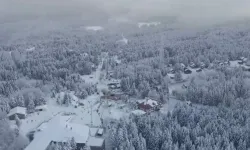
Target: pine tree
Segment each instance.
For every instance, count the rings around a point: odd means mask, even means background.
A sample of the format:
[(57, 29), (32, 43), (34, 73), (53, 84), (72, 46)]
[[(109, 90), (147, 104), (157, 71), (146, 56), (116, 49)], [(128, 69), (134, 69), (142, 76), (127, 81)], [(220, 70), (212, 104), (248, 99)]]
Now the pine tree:
[(22, 107), (24, 107), (24, 99), (22, 95), (18, 95), (16, 98), (16, 105)]
[(60, 144), (56, 143), (54, 146), (53, 150), (62, 150), (62, 146)]
[(175, 74), (175, 81), (179, 82), (183, 80), (182, 77), (182, 75), (180, 71), (177, 71)]
[(73, 136), (70, 142), (70, 143), (72, 150), (76, 150), (77, 149), (77, 145)]
[(70, 96), (67, 92), (64, 96), (63, 100), (63, 104), (66, 104), (64, 105), (69, 106), (70, 104), (71, 99), (70, 101)]
[(29, 113), (30, 113), (34, 112), (35, 106), (34, 101), (31, 99), (29, 99), (27, 109)]
[(155, 89), (154, 90), (150, 90), (148, 94), (148, 97), (154, 100), (159, 100), (160, 98), (159, 94), (157, 93)]
[(21, 121), (17, 115), (15, 115), (15, 120), (16, 124), (18, 127), (19, 129), (21, 125)]

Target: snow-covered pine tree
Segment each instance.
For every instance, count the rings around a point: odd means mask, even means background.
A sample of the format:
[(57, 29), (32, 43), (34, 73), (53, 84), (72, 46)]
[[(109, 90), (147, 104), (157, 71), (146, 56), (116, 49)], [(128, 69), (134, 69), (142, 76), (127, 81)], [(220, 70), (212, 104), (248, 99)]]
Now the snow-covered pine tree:
[(70, 144), (72, 149), (70, 150), (77, 150), (77, 144), (73, 136), (70, 141)]
[(27, 109), (28, 112), (31, 113), (35, 111), (35, 105), (33, 100), (31, 99), (29, 99)]
[(17, 115), (15, 115), (15, 120), (16, 124), (18, 127), (19, 129), (21, 125), (21, 121)]

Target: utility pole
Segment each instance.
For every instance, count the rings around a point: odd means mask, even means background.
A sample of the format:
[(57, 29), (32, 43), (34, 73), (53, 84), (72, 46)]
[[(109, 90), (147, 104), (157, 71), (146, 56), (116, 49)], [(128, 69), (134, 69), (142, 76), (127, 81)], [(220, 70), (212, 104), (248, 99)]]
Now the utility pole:
[(93, 117), (92, 114), (93, 116), (92, 111), (92, 103), (91, 105), (91, 125), (93, 128)]
[(162, 70), (164, 66), (164, 52), (163, 39), (163, 35), (161, 35), (160, 45), (159, 52), (159, 57), (160, 61), (159, 62), (160, 64), (159, 65)]

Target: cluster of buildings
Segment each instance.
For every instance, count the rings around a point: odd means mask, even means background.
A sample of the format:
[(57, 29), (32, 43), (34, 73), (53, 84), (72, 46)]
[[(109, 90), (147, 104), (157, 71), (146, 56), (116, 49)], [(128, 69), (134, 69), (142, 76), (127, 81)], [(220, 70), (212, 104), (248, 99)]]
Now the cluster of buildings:
[[(75, 142), (76, 142), (77, 150), (79, 150), (85, 147), (86, 146), (90, 147), (90, 150), (104, 150), (105, 148), (105, 141), (103, 137), (104, 129), (100, 128), (90, 128), (89, 126), (85, 125), (77, 124), (68, 122), (68, 117), (62, 116), (56, 116), (58, 117), (54, 118), (49, 122), (41, 124), (40, 126), (33, 131), (30, 132), (27, 136), (30, 138), (31, 142), (25, 149), (26, 150), (47, 150), (52, 146), (56, 144), (60, 144), (61, 145), (65, 144), (73, 138), (74, 138)], [(23, 107), (15, 107), (9, 111), (8, 116), (9, 120), (15, 120), (16, 116), (20, 119), (25, 119), (27, 115), (27, 109)], [(38, 106), (35, 108), (35, 112), (44, 111), (48, 109), (46, 105), (40, 105), (42, 106)]]
[(84, 125), (72, 123), (65, 122), (64, 118), (62, 116), (58, 116), (58, 117), (52, 120), (52, 122), (45, 124), (42, 130), (37, 130), (39, 131), (35, 133), (35, 137), (31, 142), (25, 149), (26, 150), (47, 150), (55, 144), (64, 145), (68, 142), (73, 138), (76, 144), (77, 150), (80, 150), (87, 146), (92, 150), (104, 150), (105, 148), (105, 141), (102, 136), (103, 136), (104, 130), (101, 128), (91, 128), (86, 125)]

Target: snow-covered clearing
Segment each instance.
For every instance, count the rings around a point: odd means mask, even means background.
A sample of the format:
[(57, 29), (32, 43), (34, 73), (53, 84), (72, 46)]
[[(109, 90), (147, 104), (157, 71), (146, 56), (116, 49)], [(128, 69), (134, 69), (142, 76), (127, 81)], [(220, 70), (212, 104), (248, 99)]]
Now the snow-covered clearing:
[[(84, 99), (80, 99), (75, 96), (73, 93), (69, 93), (72, 97), (76, 99), (75, 101), (79, 102), (83, 105), (76, 108), (73, 106), (61, 106), (56, 103), (56, 98), (47, 98), (47, 109), (43, 111), (32, 113), (27, 116), (26, 119), (22, 120), (21, 130), (23, 134), (27, 134), (31, 131), (43, 130), (47, 125), (47, 124), (51, 122), (60, 116), (70, 116), (67, 121), (71, 123), (94, 126), (98, 127), (102, 125), (102, 120), (106, 118), (113, 118), (118, 119), (129, 114), (129, 110), (120, 106), (125, 105), (121, 102), (117, 102), (105, 100), (100, 101), (100, 95), (95, 94), (88, 97)], [(107, 81), (100, 82), (99, 79), (101, 73), (101, 69), (102, 63), (100, 63), (96, 71), (91, 75), (87, 76), (81, 76), (85, 81), (89, 83), (97, 83), (98, 90), (101, 90), (103, 88), (107, 88)], [(112, 103), (111, 107), (107, 103)], [(91, 79), (90, 76), (94, 76)], [(63, 93), (62, 91), (59, 95)]]
[(86, 30), (93, 31), (97, 31), (105, 29), (101, 26), (89, 26), (85, 27)]
[[(196, 72), (196, 69), (189, 69), (193, 72), (190, 74), (186, 74), (182, 73), (182, 76), (183, 82), (176, 83), (174, 80), (175, 79), (172, 79), (170, 80), (169, 91), (171, 95), (174, 90), (178, 91), (183, 89), (182, 86), (185, 85), (187, 86), (190, 82), (190, 79), (194, 78), (198, 78), (198, 77), (206, 75), (206, 74), (211, 71), (208, 69), (204, 69), (200, 72)], [(167, 74), (170, 76), (174, 76), (174, 74)]]
[(152, 26), (156, 26), (162, 24), (159, 22), (139, 22), (138, 25), (139, 29), (140, 28), (144, 26), (148, 27)]
[(29, 52), (30, 51), (34, 51), (35, 49), (35, 47), (31, 47), (25, 50)]

